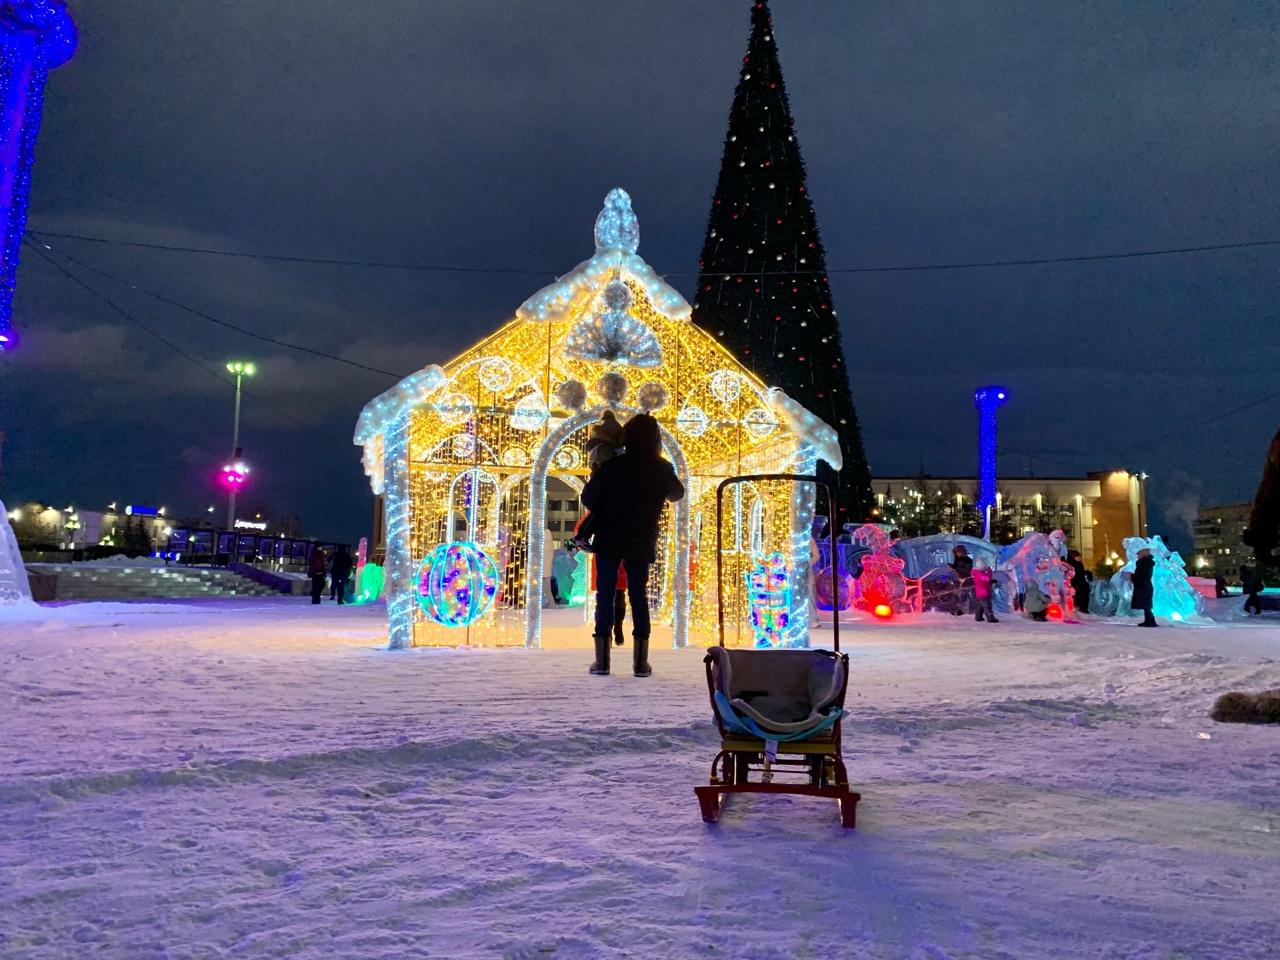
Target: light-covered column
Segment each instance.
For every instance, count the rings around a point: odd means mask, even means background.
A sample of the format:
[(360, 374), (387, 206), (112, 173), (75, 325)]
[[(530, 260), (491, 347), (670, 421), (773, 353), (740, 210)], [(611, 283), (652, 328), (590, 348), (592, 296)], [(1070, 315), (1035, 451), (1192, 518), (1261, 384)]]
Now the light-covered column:
[(12, 308), (21, 243), (25, 231), (34, 152), (42, 117), (44, 90), (48, 72), (72, 58), (77, 40), (76, 27), (62, 0), (12, 0), (0, 4), (0, 208), (4, 229), (0, 259), (0, 353), (17, 347), (18, 337), (11, 324)]
[(410, 540), (411, 503), (409, 477), (409, 444), (411, 411), (406, 408), (399, 413), (386, 430), (384, 452), (386, 547), (385, 575), (390, 649), (406, 649), (412, 646), (414, 609), (413, 561)]

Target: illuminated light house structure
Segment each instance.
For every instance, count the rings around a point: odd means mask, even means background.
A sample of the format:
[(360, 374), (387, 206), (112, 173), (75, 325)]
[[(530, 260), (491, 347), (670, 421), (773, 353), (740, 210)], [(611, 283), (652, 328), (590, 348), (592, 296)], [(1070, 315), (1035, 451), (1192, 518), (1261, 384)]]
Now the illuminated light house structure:
[[(544, 544), (563, 530), (548, 529), (548, 479), (553, 477), (578, 493), (590, 474), (586, 445), (591, 427), (610, 409), (621, 422), (642, 411), (658, 419), (664, 449), (688, 493), (664, 513), (648, 592), (655, 625), (669, 625), (674, 646), (710, 636), (716, 624), (717, 486), (725, 477), (778, 472), (813, 474), (819, 461), (840, 468), (840, 441), (834, 429), (784, 392), (757, 377), (710, 333), (690, 321), (691, 306), (638, 255), (639, 225), (625, 190), (611, 190), (595, 225), (595, 254), (520, 306), (507, 324), (448, 362), (423, 368), (365, 406), (354, 433), (373, 492), (384, 498), (387, 605), (390, 648), (430, 645), (541, 646), (547, 602)], [(723, 553), (727, 642), (757, 644), (758, 625), (767, 622), (767, 645), (801, 648), (808, 645), (810, 540), (816, 496), (814, 485), (764, 481), (742, 484), (725, 505)], [(754, 595), (750, 576), (764, 563), (771, 578), (764, 599)], [(575, 628), (558, 619), (544, 629), (589, 631), (580, 614)], [(791, 599), (784, 618), (777, 607), (787, 595)]]
[(996, 505), (997, 459), (997, 423), (996, 410), (1007, 400), (1007, 392), (1002, 386), (989, 385), (976, 389), (973, 401), (978, 411), (978, 485), (976, 506), (982, 517), (982, 537), (990, 541), (991, 527), (991, 512)]
[(15, 349), (19, 339), (11, 324), (12, 302), (15, 289), (20, 247), (25, 229), (34, 152), (42, 116), (44, 90), (48, 72), (71, 60), (78, 39), (74, 22), (62, 0), (11, 0), (0, 5), (0, 212), (4, 219), (3, 249), (0, 253), (0, 352)]

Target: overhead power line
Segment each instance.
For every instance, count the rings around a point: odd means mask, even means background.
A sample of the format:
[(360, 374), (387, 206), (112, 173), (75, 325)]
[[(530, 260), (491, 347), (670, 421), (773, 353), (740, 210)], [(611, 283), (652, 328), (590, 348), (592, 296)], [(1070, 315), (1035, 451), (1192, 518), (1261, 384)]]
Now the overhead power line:
[[(151, 290), (101, 269), (60, 250), (55, 253), (71, 263), (121, 285), (197, 317), (261, 341), (348, 365), (363, 370), (399, 380), (403, 375), (368, 365), (326, 352), (266, 335), (214, 316), (182, 302)], [(48, 259), (48, 254), (30, 241), (26, 242)]]
[[(29, 246), (63, 276), (128, 321), (210, 376), (229, 386), (236, 382), (218, 369), (210, 366), (140, 320), (129, 311), (70, 271), (39, 246), (28, 242)], [(307, 424), (287, 412), (277, 404), (272, 404), (278, 414), (305, 429), (312, 429), (312, 425)], [(243, 395), (269, 403), (266, 399), (246, 388), (242, 388)]]
[[(745, 276), (791, 276), (821, 274), (855, 274), (936, 271), (1033, 266), (1132, 259), (1236, 250), (1280, 247), (1280, 239), (1274, 239), (1060, 256), (976, 261), (965, 261), (896, 265), (834, 267), (825, 271), (809, 270), (741, 271)], [(426, 272), (496, 274), (557, 277), (563, 270), (433, 264), (391, 261), (299, 256), (115, 239), (91, 235), (28, 229), (28, 233), (35, 236), (151, 250), (303, 264)], [(701, 274), (686, 272), (667, 272), (664, 277), (696, 277)]]

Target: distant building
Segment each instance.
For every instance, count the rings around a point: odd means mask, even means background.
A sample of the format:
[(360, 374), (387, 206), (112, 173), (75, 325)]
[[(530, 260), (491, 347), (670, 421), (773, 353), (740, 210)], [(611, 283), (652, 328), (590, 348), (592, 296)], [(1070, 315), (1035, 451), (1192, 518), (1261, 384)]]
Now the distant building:
[[(1122, 541), (1129, 536), (1147, 535), (1147, 509), (1145, 499), (1145, 475), (1116, 470), (1090, 473), (1083, 477), (1003, 478), (998, 481), (997, 504), (992, 517), (992, 540), (1005, 544), (1033, 531), (1049, 532), (1060, 527), (1067, 535), (1071, 546), (1080, 550), (1086, 567), (1114, 566), (1123, 561)], [(980, 520), (975, 505), (977, 482), (973, 477), (885, 477), (873, 479), (874, 518), (897, 527), (905, 537), (943, 532), (980, 535)]]
[[(119, 548), (134, 553), (156, 553), (187, 562), (224, 562), (270, 563), (280, 566), (304, 566), (317, 541), (300, 536), (296, 519), (272, 522), (259, 513), (237, 519), (232, 531), (216, 527), (212, 513), (191, 518), (173, 517), (164, 506), (127, 505), (119, 509), (115, 503), (102, 512), (69, 506), (62, 508), (31, 501), (13, 508), (8, 515), (21, 548), (29, 553), (72, 552), (95, 548)], [(326, 541), (322, 545), (330, 547), (337, 545)]]
[(20, 544), (25, 548), (37, 548), (53, 550), (76, 550), (94, 546), (118, 546), (123, 544), (123, 534), (126, 526), (132, 525), (140, 528), (152, 549), (162, 549), (170, 533), (170, 522), (163, 508), (139, 507), (137, 514), (131, 506), (118, 511), (113, 507), (103, 511), (87, 510), (69, 506), (62, 508), (37, 502), (27, 502), (10, 509), (9, 518)]
[(1194, 529), (1195, 549), (1193, 563), (1197, 573), (1209, 577), (1221, 575), (1230, 580), (1238, 579), (1239, 565), (1253, 562), (1254, 550), (1243, 542), (1243, 533), (1249, 522), (1252, 504), (1247, 503), (1200, 507)]
[(578, 491), (558, 477), (547, 477), (547, 527), (557, 544), (571, 536), (581, 514)]

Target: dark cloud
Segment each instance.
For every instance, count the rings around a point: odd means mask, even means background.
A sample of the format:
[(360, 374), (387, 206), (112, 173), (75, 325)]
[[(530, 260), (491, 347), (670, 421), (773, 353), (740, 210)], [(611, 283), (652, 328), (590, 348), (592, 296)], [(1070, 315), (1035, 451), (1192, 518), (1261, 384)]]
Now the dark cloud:
[[(77, 60), (51, 77), (35, 179), (32, 227), (194, 245), (319, 256), (567, 270), (590, 252), (591, 221), (610, 186), (628, 187), (642, 222), (642, 252), (660, 271), (694, 272), (749, 17), (747, 2), (610, 4), (452, 0), (221, 2), (118, 0), (75, 5), (83, 39)], [(1274, 4), (835, 3), (775, 0), (772, 12), (830, 267), (1043, 256), (1276, 237), (1280, 88)], [(1170, 502), (1198, 483), (1206, 500), (1247, 497), (1277, 417), (1274, 403), (1152, 445), (1143, 442), (1276, 389), (1275, 249), (1050, 267), (832, 276), (874, 472), (972, 470), (971, 388), (998, 379), (1014, 396), (1001, 421), (1008, 468), (1060, 474), (1126, 464), (1168, 479)], [(202, 510), (230, 433), (231, 391), (26, 253), (16, 305), (27, 348), (1, 368), (10, 495), (91, 501), (161, 499)], [(304, 266), (57, 242), (83, 261), (238, 325), (401, 374), (446, 357), (502, 322), (545, 278)], [(263, 369), (245, 403), (245, 443), (260, 500), (325, 535), (365, 531), (369, 499), (350, 434), (360, 406), (390, 379), (256, 341), (80, 271), (137, 318), (216, 370), (231, 356), (253, 357)]]

